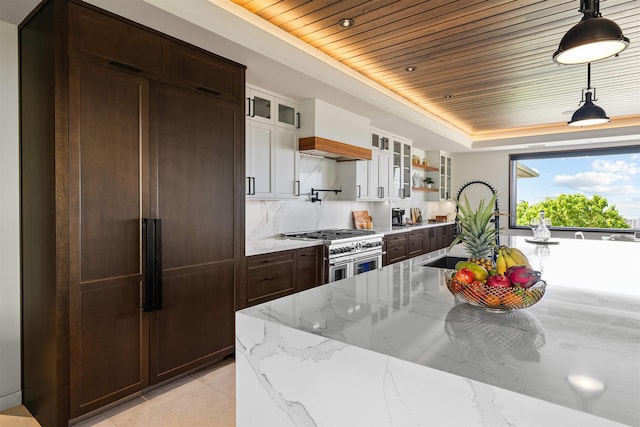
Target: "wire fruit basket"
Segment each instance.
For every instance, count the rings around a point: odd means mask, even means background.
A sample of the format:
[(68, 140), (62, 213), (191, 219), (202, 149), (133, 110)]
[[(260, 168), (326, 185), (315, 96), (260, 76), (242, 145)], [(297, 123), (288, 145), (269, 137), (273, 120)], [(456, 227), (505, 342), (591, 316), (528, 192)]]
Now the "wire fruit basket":
[(480, 282), (475, 282), (467, 284), (458, 281), (452, 278), (456, 272), (452, 271), (447, 273), (446, 278), (447, 287), (453, 295), (470, 304), (475, 306), (484, 308), (491, 311), (506, 311), (527, 308), (535, 304), (543, 297), (546, 287), (546, 281), (540, 280), (532, 286), (528, 288), (514, 287), (501, 287), (489, 286)]

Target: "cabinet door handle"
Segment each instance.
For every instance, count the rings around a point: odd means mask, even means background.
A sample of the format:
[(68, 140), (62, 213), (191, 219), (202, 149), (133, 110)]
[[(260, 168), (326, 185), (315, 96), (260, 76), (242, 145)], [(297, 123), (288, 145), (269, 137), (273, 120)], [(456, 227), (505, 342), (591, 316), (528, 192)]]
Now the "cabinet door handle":
[(251, 116), (251, 100), (248, 96), (246, 99), (247, 103), (246, 105), (247, 109), (246, 112), (246, 116)]
[(162, 232), (161, 219), (157, 218), (143, 218), (142, 223), (144, 247), (144, 274), (143, 297), (143, 303), (142, 310), (148, 312), (162, 309)]
[(251, 177), (252, 183), (253, 183), (252, 188), (251, 195), (255, 195), (256, 193), (256, 181), (255, 177)]
[(357, 189), (357, 198), (361, 198), (361, 187), (360, 185), (356, 185)]
[(119, 68), (129, 71), (137, 73), (141, 73), (143, 69), (128, 64), (116, 61), (110, 61), (110, 64)]
[(246, 177), (247, 181), (247, 187), (245, 195), (251, 195), (251, 177)]
[(252, 100), (251, 98), (251, 103), (253, 106), (253, 108), (252, 109), (250, 105), (250, 117), (255, 117), (255, 98), (253, 98)]
[(200, 92), (206, 93), (210, 95), (216, 96), (220, 96), (221, 94), (220, 92), (213, 89), (208, 88), (204, 87), (197, 87), (197, 90), (202, 91)]
[(296, 129), (300, 129), (301, 124), (300, 119), (300, 113), (296, 113), (297, 123)]
[(297, 191), (295, 195), (295, 196), (299, 196), (301, 195), (300, 190), (300, 180), (296, 180), (295, 183), (296, 183)]

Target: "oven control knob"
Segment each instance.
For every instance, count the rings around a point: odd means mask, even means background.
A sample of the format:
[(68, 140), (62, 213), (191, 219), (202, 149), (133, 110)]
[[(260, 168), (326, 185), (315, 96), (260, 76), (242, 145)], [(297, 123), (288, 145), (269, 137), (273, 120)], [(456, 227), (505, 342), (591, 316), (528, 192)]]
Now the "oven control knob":
[(359, 241), (357, 244), (356, 242), (354, 249), (357, 250), (361, 250), (363, 247), (363, 243), (362, 245)]

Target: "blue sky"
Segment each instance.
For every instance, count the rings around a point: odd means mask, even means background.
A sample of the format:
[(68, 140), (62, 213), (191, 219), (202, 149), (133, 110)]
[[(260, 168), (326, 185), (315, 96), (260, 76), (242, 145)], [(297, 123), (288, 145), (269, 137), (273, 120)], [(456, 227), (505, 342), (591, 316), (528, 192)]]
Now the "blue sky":
[(571, 194), (580, 193), (590, 197), (594, 194), (598, 194), (606, 198), (610, 205), (615, 205), (621, 215), (629, 219), (640, 218), (640, 149), (638, 154), (575, 157), (571, 158), (532, 160), (522, 160), (521, 163), (539, 172), (540, 176), (535, 178), (518, 179), (518, 201), (526, 200), (533, 204), (543, 200), (547, 197), (554, 197), (562, 193)]

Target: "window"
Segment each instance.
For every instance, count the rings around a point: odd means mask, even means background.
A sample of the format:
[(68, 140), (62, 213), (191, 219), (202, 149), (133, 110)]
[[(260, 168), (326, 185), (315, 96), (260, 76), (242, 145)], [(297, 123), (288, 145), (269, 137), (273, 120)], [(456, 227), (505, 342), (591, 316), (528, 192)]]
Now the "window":
[(537, 217), (542, 209), (545, 213), (545, 217), (550, 219), (553, 229), (580, 230), (621, 230), (640, 230), (640, 146), (617, 148), (519, 154), (510, 154), (510, 227), (529, 227), (530, 218)]

